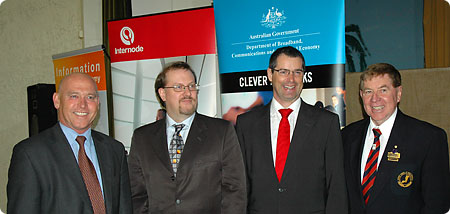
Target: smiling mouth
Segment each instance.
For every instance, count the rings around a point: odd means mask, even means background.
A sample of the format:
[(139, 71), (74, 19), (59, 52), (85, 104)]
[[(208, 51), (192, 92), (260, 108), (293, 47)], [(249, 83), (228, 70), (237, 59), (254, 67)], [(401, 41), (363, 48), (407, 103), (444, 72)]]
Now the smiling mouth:
[(283, 87), (289, 90), (294, 89), (296, 87), (294, 86), (285, 86)]
[(384, 108), (384, 106), (372, 106), (372, 109), (376, 110), (380, 110)]
[(84, 112), (74, 112), (76, 115), (81, 116), (85, 116), (89, 114), (85, 112)]

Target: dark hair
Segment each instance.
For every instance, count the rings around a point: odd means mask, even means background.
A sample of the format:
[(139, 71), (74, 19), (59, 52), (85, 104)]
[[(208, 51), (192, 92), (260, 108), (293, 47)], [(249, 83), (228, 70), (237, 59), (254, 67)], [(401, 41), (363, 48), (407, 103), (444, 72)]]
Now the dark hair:
[(273, 52), (270, 58), (269, 63), (269, 68), (274, 69), (277, 65), (277, 58), (282, 54), (287, 55), (285, 56), (294, 57), (292, 58), (298, 57), (302, 59), (303, 63), (302, 69), (305, 71), (305, 61), (304, 57), (300, 51), (295, 48), (291, 46), (287, 46), (279, 48)]
[(158, 100), (158, 101), (163, 108), (165, 108), (165, 103), (161, 98), (158, 92), (159, 88), (162, 88), (166, 86), (166, 74), (171, 70), (182, 69), (190, 71), (193, 74), (194, 78), (196, 84), (197, 80), (195, 72), (192, 69), (186, 62), (181, 61), (177, 61), (166, 65), (166, 66), (158, 75), (155, 81), (154, 87), (155, 89), (156, 96)]
[(362, 90), (364, 86), (364, 81), (372, 79), (374, 77), (386, 74), (388, 74), (390, 78), (392, 81), (392, 83), (395, 88), (401, 86), (401, 77), (400, 73), (394, 66), (387, 63), (377, 63), (368, 66), (365, 71), (361, 74), (360, 79), (360, 90)]

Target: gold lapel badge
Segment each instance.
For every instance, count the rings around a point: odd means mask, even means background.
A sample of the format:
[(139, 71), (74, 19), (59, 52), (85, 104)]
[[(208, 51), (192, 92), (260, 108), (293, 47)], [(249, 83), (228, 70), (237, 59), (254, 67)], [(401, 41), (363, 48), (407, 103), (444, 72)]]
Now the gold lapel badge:
[(393, 150), (387, 154), (388, 161), (398, 162), (400, 158), (400, 154), (397, 149), (397, 145), (395, 145)]
[(410, 187), (413, 181), (413, 174), (410, 172), (406, 171), (401, 173), (400, 173), (397, 178), (397, 181), (398, 185), (404, 188)]

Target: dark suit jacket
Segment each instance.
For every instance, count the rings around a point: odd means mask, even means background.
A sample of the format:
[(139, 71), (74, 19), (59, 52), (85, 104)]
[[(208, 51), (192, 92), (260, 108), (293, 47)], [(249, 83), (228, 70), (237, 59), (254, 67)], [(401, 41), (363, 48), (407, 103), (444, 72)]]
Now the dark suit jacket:
[(286, 214), (295, 213), (347, 213), (347, 197), (343, 167), (343, 152), (339, 127), (339, 120), (337, 115), (322, 109), (316, 108), (302, 101), (294, 132), (292, 138), (281, 182), (277, 178), (272, 155), (270, 123), (270, 104), (241, 115), (237, 118), (237, 132), (244, 158), (246, 169), (248, 192), (248, 213)]
[[(392, 130), (385, 150), (380, 163), (370, 198), (366, 206), (363, 200), (361, 186), (361, 155), (366, 133), (370, 122), (368, 118), (351, 124), (344, 129), (342, 133), (345, 155), (345, 167), (351, 214), (401, 214), (438, 213), (443, 214), (450, 207), (450, 188), (449, 161), (447, 139), (445, 131), (428, 123), (409, 117), (398, 110)], [(393, 150), (396, 144), (400, 157), (398, 162), (388, 161), (387, 154)], [(405, 172), (410, 172), (413, 176), (406, 179)], [(405, 184), (400, 184), (403, 180)]]
[(136, 129), (133, 136), (132, 141), (129, 162), (133, 207), (135, 214), (146, 213), (171, 213), (214, 214), (219, 213), (240, 214), (245, 212), (246, 199), (245, 195), (245, 175), (242, 157), (236, 135), (231, 123), (220, 119), (208, 117), (197, 113), (192, 123), (181, 158), (176, 177), (175, 177), (169, 159), (165, 120), (160, 120)]
[[(56, 125), (39, 134), (18, 143), (14, 148), (8, 175), (7, 193), (8, 197), (7, 208), (7, 214), (30, 214), (34, 213), (49, 214), (93, 214), (91, 203), (78, 164), (67, 140), (58, 123)], [(129, 181), (128, 170), (124, 147), (121, 143), (103, 134), (92, 130), (92, 136), (97, 154), (101, 173), (105, 204), (107, 214), (117, 214), (132, 213)]]

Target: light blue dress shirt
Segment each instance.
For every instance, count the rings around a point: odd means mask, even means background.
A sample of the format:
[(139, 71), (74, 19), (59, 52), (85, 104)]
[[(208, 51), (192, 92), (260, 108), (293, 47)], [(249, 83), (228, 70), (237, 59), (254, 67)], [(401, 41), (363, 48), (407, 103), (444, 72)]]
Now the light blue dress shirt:
[(98, 160), (94, 143), (91, 134), (91, 129), (89, 129), (85, 132), (83, 134), (79, 134), (72, 129), (67, 127), (61, 123), (59, 123), (62, 130), (67, 139), (72, 150), (76, 160), (77, 160), (78, 163), (78, 155), (79, 147), (80, 147), (76, 140), (76, 137), (81, 135), (82, 136), (86, 137), (85, 146), (84, 144), (85, 150), (85, 152), (87, 156), (92, 163), (95, 169), (96, 173), (102, 192), (103, 196), (103, 190), (102, 179)]

